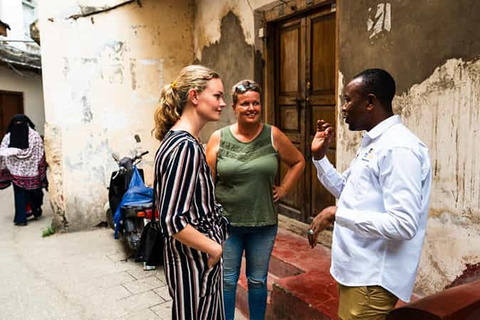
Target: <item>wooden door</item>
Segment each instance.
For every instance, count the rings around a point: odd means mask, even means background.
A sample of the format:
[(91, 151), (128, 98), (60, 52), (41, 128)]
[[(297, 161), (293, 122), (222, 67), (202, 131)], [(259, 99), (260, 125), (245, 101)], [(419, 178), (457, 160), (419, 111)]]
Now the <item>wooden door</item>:
[[(275, 66), (275, 123), (290, 139), (306, 158), (307, 166), (304, 174), (290, 193), (278, 206), (280, 213), (307, 223), (323, 208), (335, 204), (335, 199), (321, 185), (316, 177), (316, 170), (311, 161), (310, 143), (315, 131), (315, 124), (317, 119), (324, 119), (335, 126), (335, 96), (336, 20), (335, 13), (329, 6), (311, 13), (279, 23), (276, 27)], [(335, 141), (328, 153), (329, 160), (335, 163)], [(283, 178), (286, 172), (286, 167), (282, 164), (280, 168), (279, 180)]]
[(24, 114), (23, 101), (23, 93), (21, 92), (0, 91), (0, 139), (2, 139), (11, 120), (14, 115), (19, 114)]

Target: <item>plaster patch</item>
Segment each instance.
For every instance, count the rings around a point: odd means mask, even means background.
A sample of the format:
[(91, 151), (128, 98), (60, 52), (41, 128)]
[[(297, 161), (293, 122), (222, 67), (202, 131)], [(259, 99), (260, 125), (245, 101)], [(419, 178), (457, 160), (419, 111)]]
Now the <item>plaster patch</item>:
[(253, 10), (263, 5), (267, 2), (274, 2), (272, 1), (251, 1), (251, 7), (246, 1), (232, 0), (203, 0), (197, 2), (197, 7), (195, 16), (194, 33), (195, 58), (202, 61), (202, 51), (205, 46), (209, 46), (214, 43), (220, 40), (221, 34), (221, 20), (230, 11), (239, 17), (242, 30), (244, 34), (245, 41), (250, 45), (254, 45), (254, 17)]
[[(133, 90), (133, 98), (135, 102), (143, 102), (154, 103), (159, 101), (161, 90), (164, 85), (164, 59), (131, 59), (130, 62), (131, 86)], [(143, 75), (140, 77), (136, 76), (139, 74)]]
[(480, 157), (480, 148), (472, 148), (471, 142), (480, 140), (480, 89), (480, 61), (476, 60), (468, 62), (458, 59), (451, 59), (441, 66), (437, 67), (432, 75), (422, 83), (414, 86), (406, 93), (396, 97), (394, 103), (395, 112), (401, 114), (405, 124), (414, 132), (429, 146), (434, 170), (431, 204), (433, 212), (450, 212), (459, 215), (469, 215), (476, 219), (480, 218), (480, 165), (477, 161)]
[(382, 3), (378, 4), (375, 13), (373, 9), (371, 8), (368, 9), (369, 17), (367, 21), (367, 31), (370, 32), (369, 39), (375, 38), (383, 32), (390, 32), (391, 28), (391, 4), (387, 2), (388, 3)]
[(101, 67), (101, 77), (109, 82), (113, 84), (122, 84), (124, 80), (124, 73), (123, 60), (126, 49), (124, 42), (118, 41), (110, 41), (105, 43), (104, 43), (99, 54), (99, 64)]
[(63, 181), (63, 162), (62, 131), (60, 127), (52, 125), (46, 121), (45, 126), (45, 148), (46, 160), (49, 168), (48, 172), (49, 188), (49, 197), (50, 205), (54, 214), (52, 224), (58, 231), (68, 226), (68, 222), (65, 215), (66, 209)]
[(437, 217), (431, 217), (428, 222), (426, 239), (424, 245), (422, 260), (419, 269), (415, 291), (424, 295), (430, 295), (443, 290), (451, 284), (459, 276), (463, 274), (468, 265), (474, 265), (480, 263), (480, 253), (477, 246), (480, 242), (480, 226), (467, 218), (463, 218), (446, 212)]
[(82, 114), (83, 112), (82, 122), (85, 123), (91, 122), (93, 118), (93, 115), (91, 111), (90, 103), (88, 99), (88, 97), (84, 96), (81, 99), (83, 107)]

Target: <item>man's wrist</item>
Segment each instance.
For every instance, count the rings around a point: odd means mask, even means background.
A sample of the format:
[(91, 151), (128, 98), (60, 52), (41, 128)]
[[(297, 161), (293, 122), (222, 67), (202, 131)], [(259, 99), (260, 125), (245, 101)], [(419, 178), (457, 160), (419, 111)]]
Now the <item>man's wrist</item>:
[(325, 154), (321, 153), (318, 154), (312, 153), (313, 159), (316, 160), (320, 160), (324, 158), (325, 156)]

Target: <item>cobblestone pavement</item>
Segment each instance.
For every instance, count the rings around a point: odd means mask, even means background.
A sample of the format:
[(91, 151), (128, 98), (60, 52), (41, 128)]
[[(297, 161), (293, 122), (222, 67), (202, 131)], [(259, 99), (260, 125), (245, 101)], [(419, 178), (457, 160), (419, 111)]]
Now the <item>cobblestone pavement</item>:
[[(162, 268), (152, 271), (144, 271), (141, 264), (126, 258), (126, 252), (122, 240), (114, 240), (112, 229), (98, 228), (86, 231), (57, 234), (42, 239), (42, 231), (50, 225), (52, 215), (47, 202), (44, 206), (44, 216), (36, 221), (29, 221), (28, 226), (18, 227), (13, 225), (13, 193), (12, 188), (0, 191), (0, 320), (57, 320), (117, 319), (122, 320), (166, 320), (171, 318), (171, 302), (165, 282)], [(236, 319), (244, 319), (239, 314)]]

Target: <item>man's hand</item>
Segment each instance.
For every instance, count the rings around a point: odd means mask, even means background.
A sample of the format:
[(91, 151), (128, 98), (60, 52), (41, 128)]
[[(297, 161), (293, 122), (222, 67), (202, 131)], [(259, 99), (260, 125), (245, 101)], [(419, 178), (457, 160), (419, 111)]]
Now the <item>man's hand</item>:
[(219, 262), (222, 256), (223, 250), (222, 246), (216, 243), (215, 244), (213, 249), (212, 247), (212, 251), (208, 254), (207, 266), (209, 269), (211, 268)]
[(316, 246), (319, 233), (325, 229), (334, 222), (337, 208), (336, 206), (331, 206), (322, 210), (314, 219), (311, 224), (309, 228), (308, 235), (308, 239), (310, 247), (313, 248)]
[(332, 126), (328, 123), (323, 120), (318, 120), (316, 127), (316, 133), (312, 141), (311, 145), (311, 149), (313, 157), (316, 160), (322, 159), (325, 156), (329, 146), (332, 142), (334, 137), (334, 130)]

